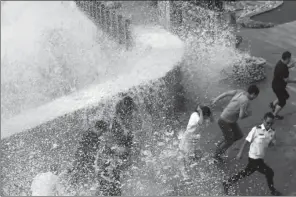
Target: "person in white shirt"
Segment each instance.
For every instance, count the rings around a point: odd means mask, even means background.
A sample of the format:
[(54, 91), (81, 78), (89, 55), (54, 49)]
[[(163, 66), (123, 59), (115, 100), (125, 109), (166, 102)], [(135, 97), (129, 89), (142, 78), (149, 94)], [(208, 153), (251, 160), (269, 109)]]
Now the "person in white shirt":
[(272, 127), (275, 117), (270, 111), (264, 115), (264, 120), (262, 125), (256, 126), (252, 128), (242, 146), (237, 156), (237, 159), (241, 159), (243, 151), (247, 143), (250, 143), (249, 156), (248, 163), (246, 167), (235, 175), (229, 178), (228, 181), (224, 181), (223, 184), (225, 194), (228, 195), (228, 191), (229, 187), (244, 177), (249, 176), (256, 171), (257, 171), (265, 175), (267, 180), (268, 186), (270, 190), (272, 195), (278, 196), (282, 194), (275, 189), (273, 180), (274, 174), (273, 170), (264, 162), (264, 158), (266, 151), (269, 146), (274, 146), (276, 141), (275, 138), (275, 131)]
[(212, 121), (212, 116), (210, 108), (206, 106), (197, 106), (195, 111), (191, 114), (186, 130), (181, 137), (181, 140), (179, 146), (179, 150), (181, 151), (182, 157), (183, 159), (184, 157), (184, 164), (185, 164), (181, 170), (183, 175), (185, 179), (189, 178), (186, 172), (186, 166), (197, 159), (201, 157), (200, 140), (201, 127), (204, 123), (206, 119)]
[(58, 172), (57, 167), (58, 169), (57, 165), (54, 165), (50, 166), (50, 172), (40, 173), (35, 176), (31, 185), (32, 196), (58, 196), (60, 188)]

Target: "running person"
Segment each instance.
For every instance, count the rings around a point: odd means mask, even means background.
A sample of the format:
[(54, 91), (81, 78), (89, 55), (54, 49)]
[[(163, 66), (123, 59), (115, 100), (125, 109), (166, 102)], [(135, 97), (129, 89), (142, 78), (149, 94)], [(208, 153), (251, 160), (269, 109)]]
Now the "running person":
[(226, 97), (231, 96), (232, 98), (227, 106), (223, 111), (218, 121), (218, 124), (223, 133), (224, 139), (219, 143), (216, 151), (214, 157), (217, 161), (222, 162), (221, 154), (224, 154), (227, 149), (235, 142), (243, 137), (243, 134), (238, 124), (237, 123), (238, 119), (242, 119), (246, 118), (251, 115), (251, 111), (249, 111), (249, 107), (250, 101), (255, 99), (259, 93), (259, 88), (255, 85), (250, 85), (247, 91), (241, 90), (234, 90), (226, 92), (220, 95), (215, 99), (213, 101), (213, 105), (220, 100)]
[(278, 196), (282, 194), (275, 189), (273, 180), (274, 174), (273, 170), (264, 162), (264, 158), (267, 147), (275, 145), (275, 130), (271, 129), (274, 122), (274, 116), (270, 111), (264, 115), (264, 119), (263, 124), (253, 127), (249, 133), (246, 139), (243, 143), (239, 152), (236, 159), (241, 159), (245, 146), (250, 143), (249, 158), (247, 166), (242, 170), (235, 175), (229, 178), (228, 181), (224, 181), (223, 184), (224, 190), (226, 195), (228, 195), (228, 191), (229, 187), (244, 177), (249, 176), (256, 171), (257, 171), (265, 175), (267, 180), (268, 186), (270, 190), (272, 195)]
[(274, 101), (270, 103), (270, 106), (276, 119), (282, 120), (284, 117), (277, 114), (281, 111), (281, 110), (286, 104), (287, 99), (288, 100), (289, 96), (288, 91), (287, 93), (286, 87), (288, 83), (296, 83), (296, 79), (290, 79), (289, 76), (289, 68), (291, 68), (295, 66), (295, 62), (288, 66), (291, 60), (291, 53), (287, 51), (282, 54), (282, 58), (276, 65), (274, 71), (274, 77), (272, 83), (272, 87), (273, 91), (277, 97), (278, 98)]

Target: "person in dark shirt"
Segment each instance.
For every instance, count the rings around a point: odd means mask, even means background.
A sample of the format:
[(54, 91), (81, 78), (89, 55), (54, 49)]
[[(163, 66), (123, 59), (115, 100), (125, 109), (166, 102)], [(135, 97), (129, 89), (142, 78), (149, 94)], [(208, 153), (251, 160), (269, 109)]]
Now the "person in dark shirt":
[(132, 98), (127, 96), (121, 100), (117, 103), (116, 107), (115, 116), (112, 121), (110, 132), (105, 133), (103, 137), (106, 142), (101, 144), (102, 148), (99, 148), (97, 163), (99, 167), (98, 178), (100, 185), (97, 192), (98, 195), (111, 196), (121, 196), (121, 182), (120, 177), (123, 171), (127, 169), (131, 164), (131, 158), (134, 138), (132, 125), (134, 117), (133, 113), (137, 108)]
[(133, 128), (132, 127), (133, 120), (134, 118), (133, 113), (138, 110), (137, 109), (136, 105), (131, 97), (127, 96), (117, 103), (116, 108), (115, 116), (113, 119), (111, 128), (111, 132), (115, 135), (116, 143), (118, 145), (125, 148), (126, 152), (126, 153), (121, 156), (121, 159), (128, 163), (129, 158), (130, 159), (132, 148), (134, 135), (132, 132)]
[(276, 65), (274, 71), (274, 77), (272, 83), (272, 88), (274, 93), (276, 94), (277, 98), (276, 100), (270, 103), (270, 106), (276, 119), (282, 120), (283, 116), (278, 115), (278, 114), (282, 108), (286, 105), (286, 101), (287, 101), (289, 97), (289, 93), (287, 92), (286, 87), (288, 83), (296, 83), (296, 79), (290, 79), (289, 76), (289, 68), (291, 68), (295, 66), (295, 62), (289, 65), (289, 64), (291, 60), (291, 53), (287, 51), (282, 54), (282, 58)]
[(73, 164), (73, 168), (69, 170), (69, 173), (73, 173), (73, 179), (74, 183), (77, 183), (84, 178), (85, 178), (94, 171), (93, 166), (95, 160), (95, 156), (99, 146), (100, 142), (100, 136), (104, 133), (108, 131), (108, 125), (109, 124), (104, 121), (100, 120), (101, 121), (97, 121), (94, 127), (89, 129), (83, 133), (77, 149), (75, 153), (75, 160)]

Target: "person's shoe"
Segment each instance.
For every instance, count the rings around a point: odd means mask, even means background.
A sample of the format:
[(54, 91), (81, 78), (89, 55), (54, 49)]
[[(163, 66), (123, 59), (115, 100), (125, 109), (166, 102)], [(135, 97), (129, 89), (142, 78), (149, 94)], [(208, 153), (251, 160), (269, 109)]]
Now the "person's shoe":
[(272, 110), (273, 113), (275, 110), (275, 106), (274, 106), (272, 101), (269, 105), (269, 106)]
[(283, 116), (277, 115), (276, 114), (275, 119), (279, 120), (283, 120), (285, 118)]
[(228, 195), (228, 193), (230, 185), (228, 184), (224, 181), (223, 181), (222, 185), (223, 183), (223, 187), (225, 195)]
[(277, 191), (278, 190), (274, 190), (270, 193), (274, 196), (281, 196), (282, 195), (281, 192)]
[(224, 160), (221, 156), (217, 155), (216, 155), (212, 158), (214, 158), (214, 162), (217, 164), (224, 164), (225, 162)]

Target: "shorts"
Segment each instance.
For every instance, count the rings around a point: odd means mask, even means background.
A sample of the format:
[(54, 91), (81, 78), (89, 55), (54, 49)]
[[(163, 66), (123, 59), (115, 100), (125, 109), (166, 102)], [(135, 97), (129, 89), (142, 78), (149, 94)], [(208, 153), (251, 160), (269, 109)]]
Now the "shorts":
[(220, 118), (218, 121), (218, 124), (222, 132), (224, 137), (227, 142), (234, 142), (241, 139), (243, 136), (243, 134), (238, 124), (236, 123), (230, 123), (225, 121)]
[(284, 107), (286, 103), (286, 99), (287, 101), (289, 97), (290, 97), (286, 89), (285, 88), (281, 88), (273, 87), (272, 88), (277, 97), (279, 102), (278, 104), (280, 107)]

